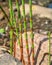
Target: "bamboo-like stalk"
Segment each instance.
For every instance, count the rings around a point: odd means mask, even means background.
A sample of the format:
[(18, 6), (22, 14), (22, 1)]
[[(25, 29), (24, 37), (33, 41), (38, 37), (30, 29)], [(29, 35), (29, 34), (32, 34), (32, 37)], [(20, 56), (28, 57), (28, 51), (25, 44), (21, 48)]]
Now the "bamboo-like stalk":
[[(9, 0), (9, 4), (10, 12), (10, 21), (11, 25), (10, 26), (12, 27), (13, 23), (13, 13), (12, 4), (12, 0)], [(13, 54), (13, 32), (12, 28), (10, 30), (10, 54)]]
[(49, 58), (48, 62), (49, 60), (48, 65), (50, 65), (51, 58), (50, 53), (50, 42), (51, 44), (50, 40), (51, 34), (49, 30), (48, 33), (48, 45), (49, 45), (48, 49), (49, 55), (48, 60)]
[(29, 0), (29, 4), (30, 10), (30, 30), (31, 34), (29, 35), (31, 35), (32, 47), (32, 65), (34, 65), (34, 46), (33, 37), (34, 39), (33, 32), (33, 26), (32, 15), (32, 0)]
[(14, 15), (14, 11), (13, 13), (13, 28), (16, 30), (16, 34), (14, 34), (15, 32), (13, 32), (13, 48), (14, 50), (13, 49), (14, 55), (15, 59), (16, 57), (16, 44), (17, 40), (16, 40), (18, 35), (17, 31), (18, 33), (18, 28), (16, 28), (16, 19)]
[(18, 45), (20, 45), (19, 34), (19, 28), (15, 28), (16, 30), (16, 34), (14, 34), (14, 38), (15, 36), (14, 41), (14, 57), (16, 57), (16, 49), (17, 51), (16, 45), (17, 39), (18, 41)]
[(28, 65), (30, 65), (30, 61), (29, 52), (28, 42), (27, 33), (27, 28), (26, 21), (25, 10), (25, 2), (26, 1), (22, 0), (22, 5), (23, 13), (24, 25), (24, 34), (26, 41), (26, 45), (28, 57)]
[(22, 37), (22, 25), (21, 20), (20, 9), (19, 5), (18, 0), (16, 0), (16, 4), (18, 13), (18, 17), (19, 25), (19, 32), (21, 33), (19, 33), (20, 45), (21, 57), (21, 61), (23, 61), (23, 48)]

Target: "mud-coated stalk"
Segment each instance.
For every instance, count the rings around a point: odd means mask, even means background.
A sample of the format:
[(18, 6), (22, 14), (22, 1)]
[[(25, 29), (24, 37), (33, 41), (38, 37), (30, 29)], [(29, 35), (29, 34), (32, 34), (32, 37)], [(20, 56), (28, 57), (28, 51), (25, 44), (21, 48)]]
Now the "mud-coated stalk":
[(30, 10), (30, 29), (31, 35), (30, 33), (31, 38), (32, 48), (32, 65), (34, 65), (34, 44), (33, 40), (34, 36), (33, 31), (33, 26), (32, 15), (32, 0), (29, 0), (29, 4)]
[[(16, 26), (16, 19), (14, 15), (14, 11), (13, 14), (13, 26), (15, 31), (16, 29), (16, 33), (14, 30), (13, 35), (13, 51), (15, 59), (16, 57), (16, 51), (17, 47), (16, 46), (18, 45), (16, 45), (18, 33), (17, 34), (18, 31), (18, 30)], [(15, 32), (16, 34), (14, 34)]]
[(23, 48), (22, 37), (22, 25), (21, 20), (20, 9), (19, 5), (18, 0), (16, 0), (16, 4), (18, 13), (18, 17), (19, 27), (19, 35), (20, 45), (21, 57), (21, 61), (23, 61)]
[(49, 55), (48, 60), (49, 58), (48, 62), (49, 60), (48, 65), (50, 65), (51, 58), (50, 53), (50, 45), (51, 41), (50, 43), (51, 34), (49, 30), (48, 33), (48, 49)]
[[(16, 42), (18, 43), (18, 45), (20, 45), (20, 40), (19, 40), (19, 28), (16, 27), (16, 35), (14, 35), (15, 38), (14, 38), (14, 57), (16, 57), (16, 50), (17, 50), (17, 47), (16, 47)], [(15, 36), (16, 36), (16, 37)], [(16, 38), (16, 39), (15, 39)]]
[(26, 1), (22, 0), (22, 5), (23, 13), (24, 25), (24, 34), (26, 42), (27, 53), (28, 57), (28, 65), (30, 65), (30, 61), (29, 52), (28, 42), (27, 33), (27, 27), (26, 23), (27, 25), (26, 21), (25, 10), (25, 2)]
[(16, 36), (17, 35), (13, 34), (13, 53), (15, 54), (13, 54), (16, 59)]
[[(11, 28), (13, 24), (13, 13), (12, 4), (12, 0), (9, 0), (9, 4), (10, 12), (10, 22), (11, 24), (10, 26)], [(12, 28), (10, 30), (10, 54), (13, 54), (13, 32)]]
[(22, 25), (20, 21), (19, 22), (19, 28), (20, 34), (19, 35), (20, 39), (19, 37), (20, 41), (20, 45), (21, 57), (21, 62), (23, 59), (23, 48), (22, 37)]

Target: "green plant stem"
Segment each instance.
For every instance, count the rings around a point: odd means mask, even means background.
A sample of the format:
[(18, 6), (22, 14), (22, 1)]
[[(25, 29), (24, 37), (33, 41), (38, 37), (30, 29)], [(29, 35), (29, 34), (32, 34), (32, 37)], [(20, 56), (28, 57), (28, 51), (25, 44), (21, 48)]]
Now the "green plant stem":
[(13, 24), (13, 9), (12, 4), (12, 0), (9, 0), (9, 4), (10, 12), (10, 22), (12, 26)]
[[(13, 49), (14, 55), (15, 58), (16, 56), (16, 52), (17, 48), (16, 50), (17, 43), (16, 45), (17, 39), (17, 35), (19, 38), (18, 33), (18, 29), (16, 25), (18, 25), (16, 23), (16, 19), (14, 15), (14, 11), (13, 14), (13, 27), (15, 31), (16, 29), (16, 34), (13, 34), (13, 42), (14, 40), (13, 45), (14, 51)], [(14, 32), (14, 31), (13, 30), (13, 32)]]
[[(13, 23), (13, 11), (12, 4), (12, 0), (9, 0), (9, 4), (10, 12), (10, 19), (11, 27), (12, 27)], [(12, 28), (10, 30), (10, 54), (13, 54), (13, 32)]]
[(48, 41), (49, 48), (48, 46), (49, 54), (49, 61), (48, 65), (50, 65), (50, 60), (51, 62), (50, 58), (51, 60), (50, 51), (50, 42), (51, 44), (50, 40), (51, 34), (49, 30), (48, 32), (48, 39), (49, 43)]
[(22, 18), (21, 17), (20, 12), (20, 8), (18, 2), (18, 0), (16, 0), (16, 5), (18, 13), (18, 19)]
[(10, 33), (10, 53), (12, 56), (13, 52), (13, 30), (11, 28)]
[(33, 37), (34, 39), (33, 30), (33, 26), (32, 15), (32, 0), (29, 0), (30, 12), (30, 30), (31, 34), (29, 35), (31, 35), (32, 47), (32, 61), (33, 65), (34, 65), (34, 46)]
[(23, 61), (23, 48), (22, 37), (22, 25), (21, 20), (20, 9), (19, 5), (18, 0), (16, 0), (16, 5), (18, 13), (18, 17), (19, 25), (19, 39), (17, 40), (20, 40), (20, 45), (21, 57), (21, 61)]
[[(20, 19), (20, 10), (18, 2), (18, 0), (16, 0), (16, 5), (18, 13), (18, 22)], [(18, 40), (20, 46), (19, 37), (19, 31), (15, 34), (18, 34)], [(20, 30), (22, 28), (19, 26), (19, 22), (18, 24)]]
[(29, 52), (28, 40), (27, 35), (27, 27), (26, 23), (27, 25), (26, 21), (25, 10), (25, 2), (26, 1), (22, 0), (22, 5), (23, 13), (24, 25), (24, 34), (26, 41), (26, 45), (28, 57), (28, 65), (30, 65), (30, 61)]

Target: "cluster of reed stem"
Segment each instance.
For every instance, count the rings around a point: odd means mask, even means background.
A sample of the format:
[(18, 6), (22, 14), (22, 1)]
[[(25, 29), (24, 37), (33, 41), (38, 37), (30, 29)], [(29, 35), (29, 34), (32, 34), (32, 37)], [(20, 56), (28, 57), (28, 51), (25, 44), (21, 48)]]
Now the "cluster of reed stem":
[[(9, 25), (10, 25), (10, 54), (13, 54), (13, 37), (14, 35), (13, 34), (14, 34), (14, 30), (13, 30), (13, 27), (15, 28), (16, 31), (16, 36), (18, 37), (16, 39), (18, 39), (18, 43), (20, 45), (20, 51), (21, 51), (21, 61), (23, 62), (24, 61), (24, 58), (23, 58), (23, 42), (22, 42), (22, 22), (21, 21), (20, 7), (18, 2), (18, 0), (16, 0), (16, 7), (17, 7), (17, 11), (18, 11), (18, 21), (19, 23), (18, 26), (19, 26), (19, 28), (17, 28), (17, 26), (16, 26), (16, 20), (14, 15), (14, 12), (13, 12), (13, 7), (12, 7), (13, 5), (12, 5), (12, 0), (9, 0), (9, 8), (10, 8), (10, 20), (5, 12), (2, 7), (0, 6), (0, 8), (5, 15), (9, 22)], [(23, 21), (24, 21), (24, 36), (25, 36), (25, 40), (26, 40), (26, 50), (27, 50), (27, 54), (28, 54), (28, 65), (32, 65), (30, 64), (29, 47), (28, 47), (28, 37), (27, 37), (28, 35), (27, 35), (27, 23), (26, 23), (26, 15), (25, 15), (25, 0), (22, 0), (22, 9), (23, 9)], [(34, 65), (34, 42), (33, 42), (34, 34), (33, 34), (33, 21), (32, 21), (32, 0), (29, 0), (29, 7), (30, 7), (30, 33), (32, 33), (30, 35), (31, 36), (31, 44), (32, 44), (32, 63), (33, 63), (33, 65)], [(50, 57), (50, 35), (52, 34), (48, 31), (48, 40), (49, 40), (48, 46), (49, 45), (49, 49), (48, 50), (49, 50), (49, 62), (48, 65), (50, 65), (50, 59), (52, 58)], [(16, 51), (16, 44), (15, 44), (16, 42), (14, 43), (14, 51)], [(16, 52), (14, 52), (14, 56), (16, 55)], [(24, 63), (24, 65), (26, 64)], [(13, 26), (13, 25), (15, 25)], [(20, 29), (18, 30), (18, 29)], [(16, 40), (15, 40), (16, 41)]]
[[(22, 25), (21, 20), (20, 9), (19, 5), (18, 0), (16, 0), (16, 5), (18, 13), (18, 17), (19, 25), (18, 23), (19, 27), (19, 31), (18, 32), (18, 28), (16, 28), (16, 19), (15, 19), (12, 5), (12, 0), (9, 0), (9, 4), (10, 12), (10, 20), (8, 18), (8, 21), (10, 21), (10, 24), (9, 24), (11, 29), (10, 30), (10, 54), (13, 54), (13, 33), (14, 33), (13, 28), (13, 24), (14, 26), (16, 29), (15, 29), (16, 31), (17, 38), (18, 40), (19, 45), (20, 43), (21, 56), (21, 61), (23, 57), (23, 49), (22, 36)], [(30, 61), (29, 52), (28, 42), (27, 33), (27, 26), (25, 12), (25, 2), (26, 1), (22, 0), (22, 5), (23, 13), (24, 27), (24, 34), (26, 42), (26, 45), (28, 57), (28, 65), (30, 65)], [(33, 32), (32, 27), (33, 29), (33, 25), (32, 22), (33, 24), (32, 19), (32, 0), (29, 0), (30, 10), (30, 30), (31, 34), (32, 46), (33, 50), (34, 49), (33, 40)], [(33, 56), (33, 60), (34, 58), (34, 50), (32, 52)], [(15, 46), (14, 48), (15, 49), (16, 46), (15, 45), (15, 42), (14, 45)], [(17, 52), (14, 52), (14, 56), (15, 54)], [(3, 11), (5, 15), (6, 15), (5, 12)], [(1, 7), (1, 9), (2, 9), (2, 8)], [(6, 17), (7, 17), (8, 16), (6, 16)], [(14, 51), (15, 51), (15, 50), (14, 50)]]

